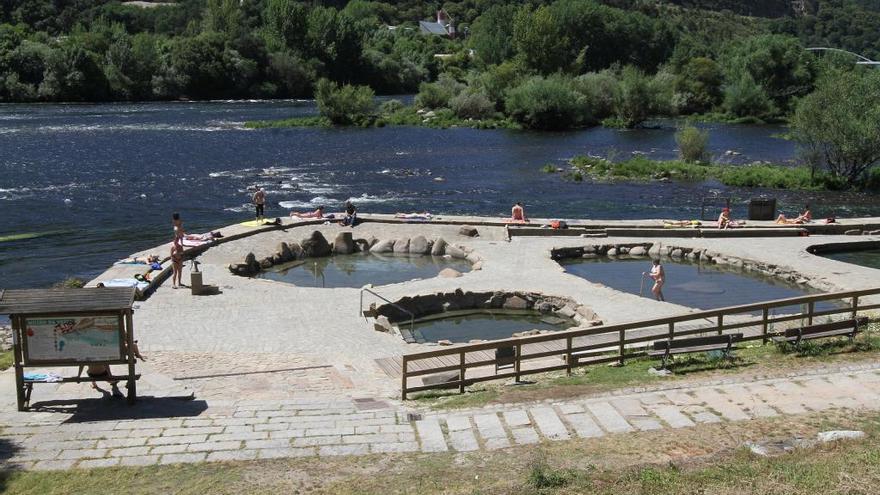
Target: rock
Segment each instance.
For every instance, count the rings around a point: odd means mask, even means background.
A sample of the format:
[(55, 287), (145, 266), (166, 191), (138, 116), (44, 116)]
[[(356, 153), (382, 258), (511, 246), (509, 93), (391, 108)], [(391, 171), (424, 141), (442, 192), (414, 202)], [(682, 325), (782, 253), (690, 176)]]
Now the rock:
[(244, 260), (244, 264), (248, 265), (249, 273), (254, 274), (260, 271), (261, 267), (259, 262), (256, 259), (255, 255), (251, 252), (246, 255)]
[(631, 251), (630, 250), (628, 247), (622, 246), (618, 248), (618, 254), (627, 254)]
[(474, 263), (473, 262), (472, 269), (474, 271), (478, 271), (482, 269), (483, 265), (483, 261), (478, 261)]
[(697, 252), (692, 251), (692, 252), (687, 253), (686, 257), (690, 260), (696, 260), (697, 256)]
[(352, 232), (348, 231), (344, 231), (338, 233), (333, 243), (333, 253), (338, 254), (351, 254), (355, 251)]
[(522, 337), (538, 335), (541, 333), (539, 330), (530, 330), (526, 331), (518, 332), (512, 334), (512, 337)]
[(294, 256), (289, 246), (286, 242), (280, 242), (277, 249), (276, 255), (282, 263), (285, 263), (294, 260)]
[(606, 254), (606, 255), (610, 257), (616, 256), (618, 253), (618, 252), (617, 248), (613, 248), (613, 247), (609, 249), (608, 250)]
[(435, 256), (441, 256), (445, 254), (445, 249), (447, 245), (446, 241), (442, 238), (438, 238), (434, 243), (431, 250), (431, 254)]
[(589, 326), (602, 326), (603, 324), (603, 320), (599, 319), (594, 319), (588, 322)]
[(303, 253), (302, 247), (297, 242), (293, 242), (288, 244), (289, 249), (292, 255), (292, 261), (302, 257)]
[(645, 256), (647, 252), (647, 250), (642, 246), (636, 246), (632, 248), (629, 251), (630, 256)]
[(652, 367), (647, 370), (650, 375), (664, 377), (669, 376), (673, 373), (670, 370), (666, 369), (661, 369), (659, 370)]
[(487, 308), (497, 309), (502, 307), (506, 298), (504, 294), (500, 292), (495, 292), (484, 302), (483, 306)]
[(366, 239), (361, 238), (357, 239), (354, 239), (354, 243), (355, 251), (365, 252), (370, 250), (370, 241)]
[(266, 258), (270, 260), (273, 265), (283, 264), (283, 260), (282, 258), (279, 254), (276, 254)]
[(507, 298), (502, 307), (506, 309), (528, 309), (528, 302), (524, 299), (518, 296), (514, 296)]
[(272, 259), (267, 257), (260, 261), (259, 264), (262, 269), (266, 269), (271, 268), (274, 264), (272, 260)]
[(653, 243), (648, 250), (648, 255), (652, 258), (659, 258), (661, 255), (661, 248), (659, 243)]
[(249, 276), (253, 275), (250, 265), (242, 263), (232, 264), (228, 265), (228, 269), (235, 275), (242, 276)]
[(596, 318), (596, 314), (593, 310), (588, 307), (581, 305), (576, 308), (576, 313), (582, 317), (587, 320), (592, 320)]
[(374, 330), (381, 332), (389, 333), (393, 331), (393, 327), (388, 318), (384, 316), (378, 316), (375, 321), (374, 326)]
[(587, 246), (583, 248), (583, 253), (586, 254), (595, 254), (597, 250), (595, 246)]
[(370, 252), (375, 253), (388, 253), (393, 251), (394, 240), (380, 240), (370, 248)]
[(599, 255), (595, 253), (586, 253), (582, 255), (581, 254), (581, 258), (586, 259), (594, 259), (599, 257)]
[(865, 437), (865, 433), (863, 431), (853, 430), (835, 430), (831, 431), (818, 432), (817, 439), (820, 442), (827, 442), (843, 440), (861, 439)]
[(564, 307), (557, 311), (558, 314), (564, 317), (569, 318), (574, 318), (576, 311), (575, 309), (568, 305), (564, 306)]
[(541, 322), (546, 324), (553, 325), (559, 325), (563, 324), (568, 321), (563, 318), (552, 316), (548, 316), (541, 318)]
[(320, 231), (313, 231), (309, 238), (304, 239), (301, 243), (304, 257), (325, 257), (331, 255), (332, 249), (329, 243)]
[(439, 272), (438, 276), (444, 278), (457, 278), (462, 276), (462, 273), (454, 269), (450, 268), (445, 268)]
[(867, 232), (867, 234), (872, 235), (880, 235), (880, 230), (874, 230)]
[(408, 254), (409, 250), (410, 239), (406, 238), (402, 238), (395, 241), (393, 247), (393, 252), (396, 254)]
[(541, 313), (550, 313), (554, 311), (553, 305), (546, 301), (537, 302), (534, 306), (535, 310)]
[(448, 346), (452, 345), (452, 341), (446, 339), (442, 339), (437, 341), (437, 344), (443, 346)]
[(862, 234), (862, 230), (860, 229), (849, 229), (851, 230), (847, 230), (843, 233), (846, 235), (860, 235)]
[(474, 237), (480, 235), (475, 227), (464, 225), (466, 226), (462, 226), (459, 230), (459, 235), (470, 237)]
[(681, 248), (676, 248), (671, 251), (670, 256), (674, 258), (680, 258), (683, 256), (683, 252)]
[(467, 256), (465, 252), (460, 248), (451, 244), (446, 246), (445, 250), (445, 254), (453, 258), (463, 259)]
[(409, 245), (409, 253), (412, 254), (424, 255), (429, 253), (430, 249), (428, 241), (424, 236), (418, 235), (410, 240)]

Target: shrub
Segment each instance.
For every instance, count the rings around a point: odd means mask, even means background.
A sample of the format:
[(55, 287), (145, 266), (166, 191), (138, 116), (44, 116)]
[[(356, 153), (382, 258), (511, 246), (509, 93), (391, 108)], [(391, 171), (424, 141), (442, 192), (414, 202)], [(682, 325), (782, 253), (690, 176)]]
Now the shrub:
[(320, 114), (336, 125), (363, 125), (370, 124), (374, 118), (373, 112), (375, 95), (372, 89), (367, 86), (354, 86), (346, 84), (340, 87), (335, 83), (325, 79), (320, 79), (316, 85), (315, 94), (316, 101)]
[(707, 130), (701, 130), (691, 125), (687, 125), (679, 130), (675, 135), (675, 139), (679, 149), (679, 157), (686, 162), (690, 163), (699, 162), (708, 163), (710, 158), (707, 147), (709, 135)]
[(54, 284), (53, 287), (58, 288), (83, 288), (86, 282), (80, 278), (74, 277), (69, 277), (65, 279)]
[(456, 96), (464, 90), (466, 86), (447, 74), (442, 74), (436, 83), (422, 83), (419, 87), (419, 92), (415, 99), (415, 105), (420, 108), (434, 109), (448, 107), (452, 98)]
[(495, 105), (484, 93), (474, 93), (462, 92), (450, 100), (449, 105), (457, 117), (464, 119), (473, 119), (478, 120), (493, 117), (495, 110)]
[(725, 89), (724, 94), (724, 107), (731, 114), (737, 117), (757, 117), (763, 119), (772, 116), (776, 111), (773, 103), (764, 90), (747, 74), (743, 74), (738, 81), (728, 85)]
[(596, 73), (589, 73), (579, 76), (573, 80), (573, 89), (584, 98), (584, 106), (588, 109), (591, 116), (594, 121), (598, 121), (609, 117), (613, 114), (615, 96), (619, 90), (619, 82), (612, 72), (608, 71), (604, 71)]
[(399, 100), (395, 99), (391, 99), (383, 102), (379, 108), (380, 114), (384, 115), (391, 114), (395, 113), (405, 108), (404, 103)]
[(641, 124), (649, 117), (656, 107), (655, 87), (651, 79), (638, 69), (631, 66), (626, 66), (621, 73), (619, 89), (615, 96), (615, 116), (620, 125), (627, 128), (633, 128)]
[(588, 120), (582, 96), (572, 90), (570, 80), (566, 80), (563, 76), (555, 75), (546, 78), (539, 76), (532, 77), (520, 85), (510, 90), (505, 101), (505, 106), (509, 115), (525, 127), (533, 129), (553, 130), (564, 129), (575, 127)]

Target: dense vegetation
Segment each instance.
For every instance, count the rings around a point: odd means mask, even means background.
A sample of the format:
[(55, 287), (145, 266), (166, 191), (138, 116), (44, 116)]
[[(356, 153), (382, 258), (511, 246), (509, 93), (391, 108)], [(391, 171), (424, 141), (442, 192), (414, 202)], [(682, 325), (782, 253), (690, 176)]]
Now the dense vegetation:
[[(634, 0), (459, 0), (436, 4), (411, 0), (329, 0), (309, 2), (286, 0), (181, 0), (175, 4), (147, 8), (106, 0), (5, 0), (0, 7), (0, 101), (80, 101), (278, 97), (311, 97), (320, 78), (341, 84), (365, 85), (380, 94), (413, 92), (445, 71), (468, 86), (468, 95), (458, 98), (456, 114), (476, 118), (487, 114), (487, 99), (502, 111), (509, 102), (523, 124), (540, 126), (557, 110), (558, 98), (589, 92), (553, 75), (579, 76), (609, 71), (619, 76), (628, 65), (652, 77), (660, 68), (662, 82), (672, 86), (676, 100), (666, 110), (690, 113), (719, 109), (738, 116), (770, 117), (786, 113), (789, 99), (809, 92), (814, 72), (796, 40), (836, 46), (875, 56), (879, 48), (880, 13), (872, 0), (825, 0), (809, 2), (808, 15), (795, 17), (786, 1), (691, 0), (657, 3)], [(419, 34), (417, 20), (430, 19), (442, 5), (466, 36), (455, 40)], [(573, 124), (587, 124), (612, 116), (626, 126), (636, 119), (623, 100), (616, 109), (582, 107), (576, 116), (565, 108), (562, 116)], [(763, 52), (770, 57), (785, 56), (784, 64), (759, 67), (761, 60), (735, 60), (766, 41), (771, 32), (784, 35)], [(646, 97), (644, 85), (627, 86), (622, 77), (621, 99)], [(538, 93), (544, 98), (537, 107), (523, 107), (523, 99)], [(800, 71), (794, 79), (768, 80), (788, 69)], [(513, 81), (524, 86), (508, 99), (507, 91)], [(741, 18), (733, 13), (761, 16), (768, 18)], [(707, 10), (684, 10), (677, 5)]]

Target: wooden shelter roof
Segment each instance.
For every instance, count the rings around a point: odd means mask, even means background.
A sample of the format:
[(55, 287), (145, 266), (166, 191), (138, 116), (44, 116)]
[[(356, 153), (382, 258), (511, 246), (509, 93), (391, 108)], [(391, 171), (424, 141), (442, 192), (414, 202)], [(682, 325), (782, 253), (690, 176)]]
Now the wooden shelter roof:
[(81, 312), (119, 311), (131, 308), (136, 294), (136, 288), (81, 288), (71, 289), (67, 288), (49, 289), (0, 289), (0, 314), (29, 314)]

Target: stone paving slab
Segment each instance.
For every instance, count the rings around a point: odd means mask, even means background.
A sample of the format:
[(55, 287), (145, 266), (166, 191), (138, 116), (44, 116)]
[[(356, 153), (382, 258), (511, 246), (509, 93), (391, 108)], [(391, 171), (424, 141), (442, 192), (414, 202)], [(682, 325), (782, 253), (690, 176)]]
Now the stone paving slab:
[[(410, 421), (407, 410), (397, 405), (379, 411), (358, 411), (351, 399), (333, 397), (333, 402), (305, 401), (299, 404), (281, 404), (276, 401), (244, 401), (225, 405), (195, 417), (149, 418), (82, 422), (52, 421), (53, 415), (22, 413), (20, 422), (0, 430), (0, 442), (6, 453), (5, 468), (42, 470), (146, 465), (296, 457), (380, 454), (396, 452), (430, 452), (491, 450), (574, 438), (589, 439), (639, 430), (699, 427), (700, 423), (737, 421), (842, 408), (880, 410), (880, 363), (873, 368), (854, 372), (842, 371), (797, 378), (773, 379), (747, 383), (697, 384), (675, 390), (637, 393), (606, 399), (578, 399), (547, 404), (515, 405), (450, 413), (438, 412)], [(278, 428), (254, 432), (254, 427), (271, 423), (227, 424), (237, 413), (281, 411), (283, 406), (286, 416), (278, 416)], [(135, 435), (130, 437), (111, 435), (120, 432)], [(89, 433), (90, 439), (78, 439), (82, 433)]]

